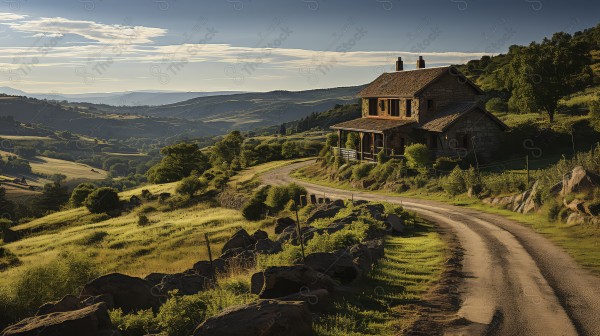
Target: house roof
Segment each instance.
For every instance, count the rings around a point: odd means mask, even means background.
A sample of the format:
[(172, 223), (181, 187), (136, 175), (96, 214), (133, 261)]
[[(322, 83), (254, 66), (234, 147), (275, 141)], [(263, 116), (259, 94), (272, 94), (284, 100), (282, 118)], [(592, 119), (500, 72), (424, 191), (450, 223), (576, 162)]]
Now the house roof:
[(364, 131), (378, 133), (382, 133), (389, 130), (416, 123), (416, 121), (412, 120), (381, 119), (375, 118), (360, 118), (348, 121), (337, 124), (330, 127), (332, 129), (340, 129), (354, 131)]
[(481, 94), (481, 90), (478, 87), (465, 77), (454, 66), (446, 66), (442, 67), (436, 67), (386, 73), (382, 74), (365, 88), (359, 92), (358, 96), (362, 98), (372, 97), (409, 96), (415, 96), (429, 85), (434, 82), (444, 74), (449, 73), (455, 76), (459, 76), (463, 79), (477, 91)]
[(443, 132), (465, 115), (476, 109), (480, 110), (485, 115), (498, 124), (505, 130), (509, 128), (506, 125), (492, 114), (479, 106), (478, 102), (474, 101), (467, 101), (463, 102), (457, 102), (448, 104), (442, 109), (433, 113), (432, 117), (428, 120), (426, 120), (421, 124), (420, 128), (434, 132)]

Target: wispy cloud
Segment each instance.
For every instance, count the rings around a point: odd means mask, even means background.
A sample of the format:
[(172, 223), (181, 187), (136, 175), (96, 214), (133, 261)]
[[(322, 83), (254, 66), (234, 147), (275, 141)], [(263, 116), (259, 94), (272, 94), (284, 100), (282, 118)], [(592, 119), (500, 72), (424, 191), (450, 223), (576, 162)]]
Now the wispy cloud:
[(13, 21), (17, 20), (24, 19), (28, 16), (24, 15), (23, 15), (12, 13), (0, 13), (0, 21)]
[(126, 42), (132, 44), (143, 44), (152, 43), (152, 38), (164, 36), (168, 30), (161, 28), (139, 26), (135, 26), (124, 24), (103, 24), (92, 21), (74, 20), (58, 17), (52, 18), (42, 18), (25, 20), (17, 22), (5, 23), (10, 27), (16, 31), (33, 33), (37, 36), (41, 35), (51, 36), (73, 34), (104, 44), (110, 44)]

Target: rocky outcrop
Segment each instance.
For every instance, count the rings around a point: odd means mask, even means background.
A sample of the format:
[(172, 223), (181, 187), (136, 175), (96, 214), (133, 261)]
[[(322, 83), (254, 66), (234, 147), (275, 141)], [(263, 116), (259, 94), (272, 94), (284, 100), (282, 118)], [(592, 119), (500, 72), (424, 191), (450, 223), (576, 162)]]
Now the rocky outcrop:
[(179, 295), (192, 295), (212, 287), (212, 280), (204, 276), (195, 274), (178, 273), (164, 276), (159, 284), (155, 287), (161, 295), (166, 295), (176, 290)]
[(31, 317), (23, 320), (13, 325), (6, 328), (0, 335), (3, 336), (84, 336), (121, 335), (113, 326), (110, 320), (106, 307), (102, 302), (94, 305), (77, 310), (65, 312), (59, 312)]
[(571, 193), (589, 192), (595, 189), (600, 188), (600, 176), (593, 173), (585, 170), (582, 166), (577, 166), (569, 173), (564, 175), (562, 182), (562, 188), (560, 194), (563, 195), (567, 195)]
[(305, 261), (306, 265), (319, 272), (326, 274), (332, 278), (339, 281), (343, 284), (349, 284), (358, 278), (360, 273), (358, 268), (354, 263), (351, 254), (344, 250), (345, 251), (338, 251), (334, 253), (328, 253), (322, 252), (310, 254), (306, 256)]
[(256, 253), (263, 254), (274, 254), (282, 251), (282, 248), (281, 243), (273, 241), (267, 238), (268, 239), (262, 239), (257, 241), (255, 245), (254, 250)]
[(115, 308), (120, 308), (125, 313), (148, 309), (152, 309), (157, 312), (160, 304), (159, 297), (153, 294), (152, 289), (152, 284), (144, 279), (132, 277), (118, 273), (107, 274), (92, 281), (85, 285), (80, 295), (80, 299), (83, 299), (94, 296), (105, 295), (111, 297)]
[(312, 326), (312, 318), (310, 312), (306, 303), (299, 301), (259, 300), (248, 305), (238, 306), (230, 308), (215, 316), (208, 319), (198, 327), (193, 334), (195, 336), (219, 336), (223, 335), (234, 336), (305, 336), (313, 335)]
[(302, 265), (295, 265), (293, 266), (285, 266), (269, 267), (262, 273), (263, 279), (263, 285), (259, 297), (264, 299), (277, 298), (283, 297), (304, 291), (310, 291), (320, 289), (325, 289), (331, 293), (336, 288), (336, 284), (328, 275), (318, 272), (310, 267)]
[(332, 203), (325, 206), (318, 208), (315, 210), (308, 216), (307, 221), (309, 224), (318, 219), (329, 218), (334, 217), (342, 208), (342, 207)]
[(531, 189), (518, 194), (507, 196), (490, 197), (483, 199), (483, 203), (484, 203), (501, 208), (506, 209), (525, 214), (537, 211), (541, 207), (540, 198), (540, 191), (539, 184), (537, 181)]
[(255, 241), (244, 229), (240, 229), (225, 243), (222, 249), (222, 253), (225, 254), (227, 251), (239, 248), (246, 249), (254, 245)]
[(281, 217), (283, 218), (279, 218), (276, 220), (274, 232), (278, 235), (282, 233), (285, 229), (291, 226), (295, 226), (295, 221), (292, 219), (288, 217)]
[(405, 226), (404, 220), (395, 214), (389, 214), (386, 219), (386, 223), (388, 226), (390, 232), (394, 234), (401, 234), (404, 232)]
[(67, 295), (58, 301), (46, 303), (39, 308), (36, 314), (36, 316), (44, 315), (53, 313), (64, 312), (72, 311), (82, 309), (84, 306), (76, 296), (72, 295)]

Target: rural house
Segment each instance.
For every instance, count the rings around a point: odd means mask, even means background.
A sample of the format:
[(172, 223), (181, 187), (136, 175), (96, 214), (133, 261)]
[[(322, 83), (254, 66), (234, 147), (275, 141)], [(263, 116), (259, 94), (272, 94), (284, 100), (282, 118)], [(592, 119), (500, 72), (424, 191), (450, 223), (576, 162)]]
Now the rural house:
[(357, 132), (360, 140), (359, 150), (335, 148), (343, 155), (350, 159), (373, 160), (382, 149), (387, 156), (403, 155), (405, 146), (414, 143), (422, 143), (427, 145), (433, 157), (444, 156), (464, 156), (469, 153), (475, 153), (481, 157), (489, 157), (501, 142), (504, 132), (509, 128), (482, 106), (483, 92), (453, 66), (425, 68), (425, 61), (419, 56), (416, 70), (404, 71), (400, 56), (396, 63), (396, 72), (382, 74), (358, 94), (362, 101), (362, 117), (330, 126), (337, 131), (340, 139), (344, 139), (348, 132)]

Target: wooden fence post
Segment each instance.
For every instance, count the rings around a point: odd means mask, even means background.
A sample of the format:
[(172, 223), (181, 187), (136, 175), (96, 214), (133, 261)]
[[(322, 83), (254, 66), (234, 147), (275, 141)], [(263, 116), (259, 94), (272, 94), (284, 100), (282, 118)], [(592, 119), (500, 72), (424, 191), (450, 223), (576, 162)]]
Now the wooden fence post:
[(299, 243), (301, 247), (302, 257), (304, 265), (305, 263), (305, 253), (303, 240), (301, 234), (301, 230), (298, 211), (298, 206), (295, 200), (294, 201), (294, 205), (296, 216), (296, 220), (297, 232)]
[(212, 255), (208, 233), (205, 232), (204, 234), (206, 246), (208, 253), (209, 260), (210, 264), (211, 274), (214, 282), (216, 283), (216, 277), (215, 270), (214, 268)]

